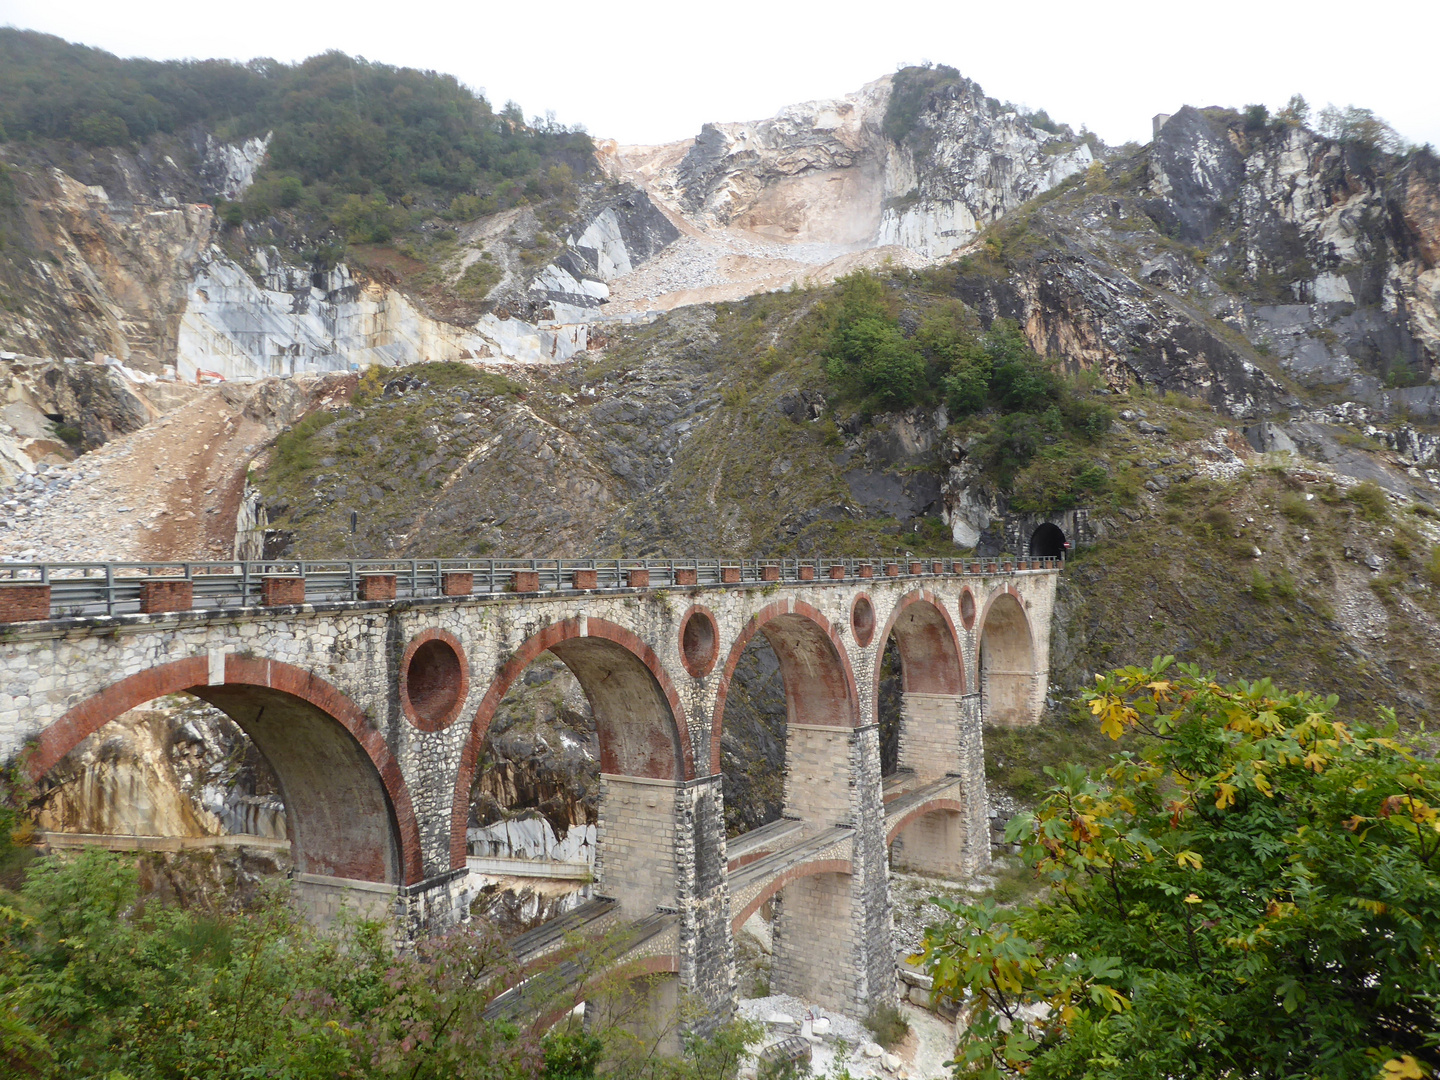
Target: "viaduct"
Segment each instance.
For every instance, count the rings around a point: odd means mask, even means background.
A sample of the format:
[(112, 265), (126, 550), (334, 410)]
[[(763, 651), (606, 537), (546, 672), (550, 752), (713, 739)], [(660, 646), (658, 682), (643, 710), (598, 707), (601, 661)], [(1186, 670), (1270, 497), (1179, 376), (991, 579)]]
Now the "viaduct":
[[(733, 935), (755, 910), (778, 894), (772, 987), (857, 1016), (897, 997), (887, 873), (889, 863), (958, 877), (986, 867), (990, 851), (981, 728), (1034, 722), (1046, 692), (1057, 559), (1031, 557), (1008, 561), (439, 561), (133, 566), (6, 567), (0, 586), (0, 756), (38, 780), (83, 739), (122, 713), (160, 696), (185, 691), (220, 707), (246, 731), (275, 770), (287, 809), (295, 895), (322, 921), (346, 904), (394, 916), (401, 934), (448, 926), (469, 916), (466, 825), (474, 771), (492, 714), (525, 667), (547, 650), (571, 668), (592, 705), (602, 756), (595, 899), (562, 926), (543, 927), (522, 944), (532, 958), (557, 949), (562, 930), (602, 917), (632, 929), (626, 970), (664, 975), (716, 1015), (727, 1015), (736, 996)], [(782, 819), (737, 838), (725, 838), (719, 742), (730, 681), (747, 643), (758, 633), (770, 642), (782, 667), (788, 724)], [(904, 667), (899, 771), (882, 779), (876, 705), (881, 653), (893, 634)]]

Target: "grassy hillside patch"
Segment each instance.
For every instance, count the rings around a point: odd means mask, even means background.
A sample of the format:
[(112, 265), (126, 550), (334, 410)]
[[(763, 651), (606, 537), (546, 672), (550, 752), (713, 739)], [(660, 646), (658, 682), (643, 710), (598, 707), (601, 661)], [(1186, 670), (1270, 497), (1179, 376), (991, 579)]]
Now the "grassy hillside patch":
[(1170, 653), (1231, 678), (1258, 678), (1268, 674), (1296, 687), (1331, 688), (1340, 695), (1343, 715), (1371, 719), (1376, 705), (1394, 704), (1405, 722), (1413, 723), (1440, 704), (1440, 660), (1429, 647), (1440, 610), (1429, 566), (1433, 544), (1411, 523), (1388, 511), (1379, 517), (1373, 494), (1363, 485), (1345, 491), (1326, 481), (1308, 480), (1279, 468), (1249, 472), (1230, 482), (1172, 483), (1154, 511), (1073, 557), (1061, 582), (1060, 603), (1068, 640), (1059, 640), (1051, 671), (1064, 686), (1087, 684), (1094, 671)]

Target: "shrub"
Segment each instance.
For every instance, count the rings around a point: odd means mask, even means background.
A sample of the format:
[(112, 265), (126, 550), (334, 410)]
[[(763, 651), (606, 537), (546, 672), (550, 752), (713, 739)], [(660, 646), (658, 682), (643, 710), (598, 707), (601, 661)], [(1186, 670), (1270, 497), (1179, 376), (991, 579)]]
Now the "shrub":
[(481, 300), (499, 283), (504, 273), (487, 253), (466, 267), (457, 283), (457, 293), (466, 299)]
[(903, 1013), (895, 1006), (885, 1005), (873, 1009), (864, 1019), (863, 1024), (872, 1034), (876, 1042), (887, 1049), (892, 1049), (910, 1032), (910, 1025)]
[(414, 956), (395, 957), (379, 925), (355, 924), (336, 936), (322, 936), (301, 921), (278, 894), (242, 916), (205, 916), (150, 902), (140, 904), (134, 860), (89, 849), (73, 859), (45, 859), (33, 865), (16, 907), (0, 905), (6, 923), (0, 926), (0, 1056), (6, 1075), (174, 1077), (236, 1078), (265, 1075), (303, 1079), (342, 1076), (468, 1077), (497, 1080), (533, 1075), (537, 1054), (512, 1026), (485, 1020), (483, 1011), (504, 968), (504, 946), (482, 935), (460, 932), (420, 943)]
[(1262, 603), (1268, 603), (1271, 597), (1272, 585), (1271, 580), (1257, 567), (1252, 568), (1248, 590), (1255, 599)]
[(1381, 729), (1335, 721), (1337, 698), (1279, 690), (1268, 680), (1221, 685), (1215, 676), (1167, 658), (1100, 676), (1085, 696), (1102, 731), (1129, 744), (1092, 776), (1075, 765), (1053, 770), (1050, 792), (1036, 811), (1011, 820), (1006, 839), (1024, 843), (1025, 862), (1049, 885), (1047, 894), (1009, 914), (988, 900), (976, 905), (937, 899), (947, 918), (925, 932), (925, 962), (939, 994), (972, 1003), (956, 1054), (955, 1077), (1014, 1075), (1115, 1080), (1153, 1076), (1425, 1076), (1440, 1064), (1431, 1033), (1440, 1027), (1440, 969), (1431, 959), (1440, 944), (1440, 871), (1434, 860), (1440, 809), (1440, 768), (1396, 741), (1393, 712), (1381, 711)]
[(1286, 492), (1280, 497), (1279, 509), (1286, 518), (1298, 524), (1310, 524), (1316, 520), (1315, 513), (1303, 494), (1295, 492)]
[(1389, 501), (1385, 491), (1372, 481), (1365, 481), (1351, 488), (1346, 494), (1346, 498), (1357, 506), (1365, 519), (1378, 522), (1389, 520)]
[(586, 1032), (555, 1031), (547, 1035), (542, 1042), (545, 1080), (591, 1080), (596, 1074), (596, 1069), (604, 1049), (604, 1044), (598, 1037)]

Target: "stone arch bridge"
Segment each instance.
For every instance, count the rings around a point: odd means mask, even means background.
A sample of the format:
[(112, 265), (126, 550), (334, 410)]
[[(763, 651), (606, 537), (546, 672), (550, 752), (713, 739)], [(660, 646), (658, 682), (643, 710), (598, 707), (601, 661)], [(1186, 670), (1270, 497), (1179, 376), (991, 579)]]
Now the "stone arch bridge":
[[(496, 706), (531, 661), (547, 650), (572, 669), (593, 707), (602, 756), (595, 902), (518, 944), (527, 963), (557, 951), (564, 932), (597, 919), (631, 927), (633, 970), (663, 974), (723, 1015), (735, 997), (734, 933), (750, 914), (779, 894), (772, 987), (858, 1015), (897, 996), (887, 877), (888, 862), (957, 876), (986, 866), (989, 842), (981, 725), (1033, 723), (1045, 699), (1056, 560), (1017, 561), (440, 561), (132, 566), (9, 566), (0, 582), (0, 757), (39, 779), (85, 737), (122, 713), (162, 695), (186, 690), (226, 711), (251, 737), (277, 774), (287, 810), (297, 896), (321, 920), (345, 903), (394, 913), (404, 934), (454, 923), (468, 912), (467, 813), (476, 760)], [(720, 779), (720, 739), (729, 684), (748, 640), (765, 636), (780, 661), (788, 717), (783, 818), (727, 842)], [(876, 704), (881, 652), (893, 634), (903, 662), (899, 772), (882, 778)]]

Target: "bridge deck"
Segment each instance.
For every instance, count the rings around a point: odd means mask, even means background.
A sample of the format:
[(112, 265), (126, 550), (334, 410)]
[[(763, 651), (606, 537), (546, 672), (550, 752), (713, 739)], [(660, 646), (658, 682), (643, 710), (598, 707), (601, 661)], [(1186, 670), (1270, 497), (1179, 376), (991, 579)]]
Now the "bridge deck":
[[(604, 955), (570, 957), (505, 990), (487, 1006), (484, 1015), (487, 1019), (518, 1019), (528, 1013), (543, 1015), (557, 1008), (572, 1006), (582, 1000), (585, 987), (597, 973), (622, 967), (628, 962), (674, 951), (676, 943), (664, 941), (664, 935), (678, 927), (679, 915), (669, 912), (657, 912), (619, 930), (602, 951)], [(539, 934), (567, 920), (567, 915), (529, 933)], [(570, 930), (594, 928), (596, 919), (592, 917), (589, 922)], [(582, 906), (586, 908), (598, 903), (614, 907), (615, 901), (601, 900)], [(570, 931), (560, 934), (554, 947), (558, 948)]]
[(782, 818), (727, 841), (728, 868), (732, 873), (740, 867), (748, 864), (783, 845), (796, 834), (804, 831), (804, 823), (796, 819)]
[(616, 920), (618, 904), (615, 900), (601, 897), (590, 900), (570, 911), (514, 938), (510, 943), (511, 953), (521, 969), (532, 966), (546, 956), (560, 950), (574, 934), (598, 934), (611, 928)]
[(887, 832), (891, 823), (898, 820), (914, 809), (935, 798), (947, 797), (962, 798), (962, 778), (954, 775), (948, 775), (939, 779), (919, 786), (896, 789), (892, 797), (888, 791), (884, 807), (887, 826)]

